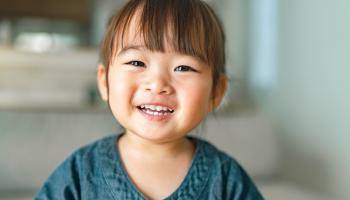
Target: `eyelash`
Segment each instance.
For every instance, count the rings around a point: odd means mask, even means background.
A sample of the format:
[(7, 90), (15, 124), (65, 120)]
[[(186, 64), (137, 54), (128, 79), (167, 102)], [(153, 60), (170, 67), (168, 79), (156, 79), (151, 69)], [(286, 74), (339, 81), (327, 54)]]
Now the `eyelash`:
[[(181, 66), (177, 66), (174, 70), (174, 71), (187, 72), (187, 71), (198, 72), (198, 71), (191, 67), (186, 65), (179, 65)], [(131, 61), (125, 64), (136, 66), (134, 67), (145, 67), (145, 63), (144, 63), (141, 61), (133, 60), (135, 61)]]
[(180, 68), (184, 69), (186, 70), (178, 70), (181, 71), (191, 71), (196, 72), (198, 71), (192, 68), (192, 67), (185, 65), (179, 65), (181, 66), (177, 66), (174, 70), (175, 71), (179, 71), (176, 69), (182, 69)]
[(143, 62), (135, 60), (136, 61), (131, 61), (125, 64), (127, 64), (132, 65), (136, 67), (145, 67), (145, 64)]

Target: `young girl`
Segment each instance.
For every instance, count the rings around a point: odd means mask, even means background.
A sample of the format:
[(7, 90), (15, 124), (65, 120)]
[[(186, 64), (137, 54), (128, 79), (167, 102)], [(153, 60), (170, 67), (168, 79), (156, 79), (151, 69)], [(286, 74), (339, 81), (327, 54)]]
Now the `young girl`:
[(217, 149), (206, 141), (186, 135), (192, 130), (211, 112), (220, 104), (226, 89), (224, 42), (224, 36), (221, 25), (211, 8), (202, 0), (130, 0), (119, 13), (111, 18), (102, 46), (101, 53), (102, 64), (98, 68), (98, 85), (102, 97), (108, 104), (115, 118), (126, 130), (122, 133), (105, 138), (78, 150), (56, 169), (37, 194), (36, 199), (114, 199), (118, 200), (135, 199), (170, 199), (193, 200), (215, 199), (256, 200), (263, 199), (251, 180), (246, 173), (234, 159)]

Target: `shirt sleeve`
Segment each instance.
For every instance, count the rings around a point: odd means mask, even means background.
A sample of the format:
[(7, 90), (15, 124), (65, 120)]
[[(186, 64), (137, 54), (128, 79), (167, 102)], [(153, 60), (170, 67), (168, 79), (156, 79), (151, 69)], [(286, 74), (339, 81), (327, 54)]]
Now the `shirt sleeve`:
[(49, 177), (43, 185), (36, 195), (35, 200), (76, 200), (80, 199), (80, 192), (79, 169), (79, 164), (75, 158), (71, 156), (60, 165)]

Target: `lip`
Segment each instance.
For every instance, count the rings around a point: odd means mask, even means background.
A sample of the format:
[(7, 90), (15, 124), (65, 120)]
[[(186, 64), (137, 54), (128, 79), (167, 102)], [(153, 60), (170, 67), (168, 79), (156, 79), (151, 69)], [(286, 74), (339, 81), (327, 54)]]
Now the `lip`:
[[(166, 104), (162, 103), (153, 102), (151, 103), (141, 103), (136, 106), (135, 105), (135, 109), (137, 109), (141, 115), (147, 119), (147, 120), (152, 121), (166, 121), (170, 119), (173, 115), (175, 111), (174, 106), (170, 106)], [(165, 115), (152, 115), (145, 112), (144, 112), (137, 107), (141, 105), (150, 105), (166, 107), (172, 110), (174, 111)]]

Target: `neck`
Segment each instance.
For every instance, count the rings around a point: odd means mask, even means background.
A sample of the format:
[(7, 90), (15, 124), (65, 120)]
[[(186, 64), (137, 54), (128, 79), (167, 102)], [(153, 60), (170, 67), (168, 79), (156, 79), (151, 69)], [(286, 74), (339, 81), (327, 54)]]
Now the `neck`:
[(192, 142), (188, 138), (184, 137), (168, 140), (170, 141), (161, 141), (163, 142), (149, 140), (127, 131), (119, 140), (118, 144), (120, 151), (123, 151), (129, 155), (137, 157), (141, 159), (149, 159), (156, 160), (160, 159), (162, 160), (168, 158), (175, 158), (184, 154), (189, 154), (193, 155), (194, 151), (194, 146)]

